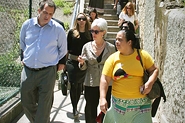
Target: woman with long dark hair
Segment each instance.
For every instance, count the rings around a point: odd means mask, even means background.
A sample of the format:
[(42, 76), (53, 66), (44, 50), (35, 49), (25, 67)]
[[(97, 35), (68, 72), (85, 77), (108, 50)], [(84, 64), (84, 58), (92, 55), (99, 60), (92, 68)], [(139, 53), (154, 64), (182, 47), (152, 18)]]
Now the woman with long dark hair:
[[(150, 54), (146, 51), (142, 49), (138, 49), (137, 45), (138, 41), (133, 31), (126, 29), (128, 30), (122, 30), (117, 33), (116, 40), (116, 46), (118, 51), (110, 56), (106, 61), (103, 68), (100, 83), (100, 107), (101, 111), (105, 113), (104, 123), (152, 123), (151, 111), (151, 107), (152, 101), (146, 96), (151, 90), (153, 85), (157, 78), (158, 73), (158, 69), (155, 64), (153, 59)], [(108, 102), (107, 104), (106, 96), (108, 89), (109, 84), (112, 80), (112, 99), (111, 106), (108, 110)], [(147, 82), (145, 84), (143, 81), (143, 68), (144, 67), (150, 76)], [(143, 67), (139, 61), (141, 60), (138, 54), (138, 51), (143, 61)]]
[(75, 21), (74, 28), (69, 31), (67, 36), (68, 46), (68, 59), (66, 64), (66, 68), (68, 73), (70, 85), (71, 85), (70, 92), (71, 104), (72, 102), (73, 110), (74, 120), (77, 121), (79, 112), (77, 110), (77, 105), (80, 98), (81, 93), (83, 88), (84, 79), (86, 72), (85, 70), (80, 70), (78, 66), (78, 61), (77, 59), (78, 57), (81, 53), (82, 48), (84, 44), (92, 40), (92, 37), (89, 31), (90, 29), (90, 24), (88, 20), (86, 15), (83, 13), (79, 13), (77, 16)]

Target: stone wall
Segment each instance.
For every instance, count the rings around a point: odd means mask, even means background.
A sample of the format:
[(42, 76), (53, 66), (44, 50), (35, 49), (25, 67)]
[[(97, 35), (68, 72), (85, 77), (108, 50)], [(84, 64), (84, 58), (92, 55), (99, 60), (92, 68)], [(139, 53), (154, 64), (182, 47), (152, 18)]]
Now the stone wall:
[(185, 8), (181, 8), (177, 6), (166, 9), (168, 5), (172, 5), (175, 3), (169, 3), (168, 1), (164, 1), (164, 6), (159, 8), (160, 0), (138, 0), (139, 14), (138, 16), (140, 24), (140, 31), (141, 41), (145, 50), (146, 50), (153, 56), (160, 71), (159, 77), (162, 81), (167, 98), (167, 103), (160, 102), (160, 106), (157, 113), (156, 117), (160, 123), (185, 123)]

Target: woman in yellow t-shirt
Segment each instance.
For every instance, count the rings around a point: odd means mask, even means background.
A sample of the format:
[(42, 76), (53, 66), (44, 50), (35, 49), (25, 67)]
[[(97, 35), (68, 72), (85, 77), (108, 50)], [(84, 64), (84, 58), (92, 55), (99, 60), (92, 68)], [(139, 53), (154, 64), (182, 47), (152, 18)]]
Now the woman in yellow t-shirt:
[[(154, 65), (154, 61), (147, 51), (139, 50), (142, 60), (144, 67), (150, 75), (149, 80), (143, 85), (143, 68), (141, 65), (139, 57), (136, 48), (138, 41), (134, 34), (132, 30), (122, 30), (117, 33), (116, 40), (116, 47), (118, 51), (110, 56), (106, 61), (104, 65), (100, 82), (100, 108), (102, 112), (107, 113), (104, 119), (104, 123), (152, 123), (151, 112), (151, 100), (145, 96), (149, 93), (156, 79), (157, 79), (158, 71), (157, 67)], [(109, 83), (113, 79), (112, 90), (112, 106), (107, 110), (106, 94)]]

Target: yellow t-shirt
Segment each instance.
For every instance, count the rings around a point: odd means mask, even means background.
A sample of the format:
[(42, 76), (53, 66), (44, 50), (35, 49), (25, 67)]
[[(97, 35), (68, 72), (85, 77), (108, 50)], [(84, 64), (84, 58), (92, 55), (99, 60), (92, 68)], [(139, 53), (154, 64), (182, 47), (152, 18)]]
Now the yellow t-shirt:
[[(112, 78), (113, 79), (112, 90), (112, 95), (118, 98), (125, 99), (141, 98), (146, 96), (140, 93), (140, 86), (143, 85), (143, 77), (142, 79), (143, 73), (143, 68), (140, 63), (138, 54), (136, 49), (134, 49), (134, 53), (128, 56), (121, 55), (119, 51), (118, 51), (110, 56), (106, 61), (103, 68), (102, 74), (103, 74)], [(142, 59), (143, 64), (145, 68), (146, 69), (150, 68), (154, 63), (154, 61), (150, 55), (149, 54), (149, 53), (143, 50), (140, 50), (140, 54)]]

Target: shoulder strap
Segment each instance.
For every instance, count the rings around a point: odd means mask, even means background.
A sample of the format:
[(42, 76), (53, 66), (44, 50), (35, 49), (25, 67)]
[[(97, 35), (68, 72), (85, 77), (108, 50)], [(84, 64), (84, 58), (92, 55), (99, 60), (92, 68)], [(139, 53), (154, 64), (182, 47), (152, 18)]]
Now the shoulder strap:
[(142, 59), (140, 53), (139, 54), (139, 49), (137, 49), (137, 51), (139, 58), (141, 64), (144, 69)]

